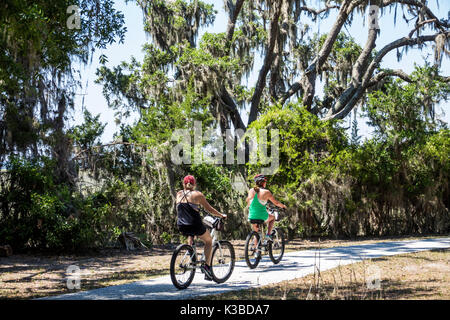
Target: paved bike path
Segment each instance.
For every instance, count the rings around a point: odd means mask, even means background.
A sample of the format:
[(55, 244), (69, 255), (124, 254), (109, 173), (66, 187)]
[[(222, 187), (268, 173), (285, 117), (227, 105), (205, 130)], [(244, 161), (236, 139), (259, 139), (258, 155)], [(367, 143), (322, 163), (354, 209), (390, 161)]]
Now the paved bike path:
[[(113, 286), (92, 290), (45, 298), (43, 299), (69, 300), (92, 299), (106, 300), (110, 299), (155, 300), (191, 299), (201, 296), (251, 288), (293, 279), (303, 277), (314, 272), (314, 266), (319, 267), (321, 271), (367, 259), (428, 250), (450, 248), (450, 238), (443, 238), (401, 241), (393, 241), (361, 245), (329, 248), (317, 250), (305, 250), (285, 253), (283, 259), (278, 265), (273, 265), (268, 256), (264, 256), (257, 268), (252, 270), (247, 267), (245, 261), (237, 261), (232, 275), (226, 283), (217, 284), (204, 280), (204, 275), (198, 271), (190, 287), (184, 290), (178, 290), (173, 286), (169, 275), (148, 280)], [(81, 287), (83, 282), (81, 278)]]

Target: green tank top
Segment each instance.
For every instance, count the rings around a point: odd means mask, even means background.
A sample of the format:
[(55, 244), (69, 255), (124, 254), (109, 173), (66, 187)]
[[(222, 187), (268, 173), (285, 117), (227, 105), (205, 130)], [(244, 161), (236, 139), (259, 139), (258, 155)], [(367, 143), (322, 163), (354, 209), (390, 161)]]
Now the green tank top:
[(248, 220), (253, 219), (267, 220), (269, 216), (267, 210), (266, 211), (266, 206), (261, 204), (257, 197), (256, 193), (250, 205), (249, 210), (249, 216)]

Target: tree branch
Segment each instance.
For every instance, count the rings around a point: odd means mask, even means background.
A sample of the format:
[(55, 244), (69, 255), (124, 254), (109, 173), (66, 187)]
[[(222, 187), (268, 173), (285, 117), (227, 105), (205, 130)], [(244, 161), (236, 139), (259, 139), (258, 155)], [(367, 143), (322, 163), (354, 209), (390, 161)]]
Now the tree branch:
[(414, 29), (408, 34), (408, 38), (412, 38), (412, 37), (416, 31), (417, 31), (423, 26), (426, 24), (433, 22), (436, 22), (436, 19), (431, 19), (423, 21), (419, 23), (418, 23)]
[(377, 74), (368, 82), (367, 87), (368, 88), (372, 87), (379, 83), (380, 81), (386, 77), (390, 76), (394, 76), (398, 77), (407, 82), (412, 82), (412, 80), (408, 74), (401, 70), (383, 70)]
[[(408, 46), (412, 46), (426, 42), (435, 41), (436, 37), (442, 33), (438, 33), (436, 34), (417, 37), (412, 39), (407, 37), (402, 38), (392, 42), (381, 49), (378, 53), (374, 60), (372, 61), (363, 78), (363, 86), (366, 86), (370, 79), (375, 69), (379, 64), (386, 54), (387, 54), (391, 51), (401, 47)], [(447, 38), (450, 37), (450, 31), (446, 31), (445, 35)]]
[(236, 24), (237, 18), (242, 8), (243, 4), (245, 0), (237, 0), (236, 5), (232, 8), (230, 8), (230, 16), (227, 27), (227, 35), (226, 39), (227, 41), (226, 48), (226, 52), (229, 53), (231, 46), (231, 44), (233, 37)]
[[(219, 93), (218, 98), (219, 103), (227, 109), (225, 112), (229, 114), (235, 128), (236, 129), (240, 128), (245, 130), (245, 126), (240, 115), (238, 108), (225, 87), (226, 86), (222, 86)], [(229, 55), (230, 51), (236, 24), (237, 19), (241, 11), (243, 4), (245, 0), (237, 0), (236, 5), (233, 5), (232, 0), (227, 0), (226, 4), (229, 8), (229, 19), (227, 27), (226, 46), (225, 55)]]
[(257, 115), (259, 110), (259, 106), (261, 99), (262, 93), (265, 86), (266, 81), (266, 77), (270, 69), (270, 65), (271, 65), (274, 58), (274, 50), (278, 34), (279, 28), (279, 19), (281, 12), (281, 8), (286, 0), (280, 0), (278, 6), (276, 6), (272, 19), (270, 29), (269, 43), (263, 65), (260, 70), (254, 93), (251, 100), (251, 104), (248, 122), (248, 126), (257, 119)]
[(333, 5), (329, 2), (331, 1), (327, 1), (324, 8), (317, 10), (316, 9), (305, 6), (303, 6), (299, 7), (299, 11), (305, 11), (317, 17), (319, 15), (331, 9), (338, 9), (341, 7), (338, 5)]
[(228, 92), (225, 87), (223, 87), (219, 98), (221, 103), (227, 108), (229, 113), (235, 129), (242, 129), (245, 131), (246, 128), (244, 123), (243, 122), (238, 109), (234, 101)]
[(318, 55), (307, 68), (301, 79), (293, 84), (282, 98), (280, 103), (283, 104), (293, 95), (302, 89), (304, 97), (302, 102), (306, 106), (311, 106), (314, 95), (317, 70), (320, 70), (330, 54), (333, 46), (342, 28), (347, 20), (349, 15), (362, 1), (345, 0), (341, 5), (339, 9), (338, 15), (333, 26), (329, 32), (327, 37)]
[(424, 10), (424, 12), (429, 19), (433, 19), (436, 25), (443, 33), (447, 30), (445, 29), (450, 27), (450, 23), (442, 21), (438, 19), (430, 9), (423, 3), (419, 1), (415, 0), (382, 0), (382, 2), (381, 6), (384, 7), (391, 5), (395, 3), (403, 4), (411, 6), (414, 6)]
[[(372, 62), (369, 67), (366, 71), (361, 84), (357, 87), (346, 105), (342, 105), (339, 109), (334, 109), (332, 114), (328, 114), (323, 120), (337, 119), (341, 119), (345, 118), (348, 114), (354, 107), (361, 98), (368, 87), (374, 83), (371, 81), (372, 75), (374, 71), (381, 61), (386, 54), (395, 49), (404, 46), (411, 46), (427, 42), (435, 41), (436, 37), (442, 33), (437, 34), (418, 37), (413, 39), (405, 37), (397, 40), (383, 47)], [(446, 32), (445, 35), (446, 37), (450, 37), (450, 32)], [(397, 72), (396, 76), (397, 75), (403, 75)], [(386, 76), (382, 74), (378, 77)]]
[(368, 32), (368, 37), (366, 43), (359, 56), (352, 69), (352, 79), (351, 83), (344, 92), (340, 95), (338, 100), (334, 103), (327, 113), (327, 117), (328, 117), (334, 114), (349, 102), (357, 91), (358, 87), (361, 83), (364, 70), (366, 69), (372, 52), (376, 45), (377, 35), (380, 30), (375, 27), (369, 27)]

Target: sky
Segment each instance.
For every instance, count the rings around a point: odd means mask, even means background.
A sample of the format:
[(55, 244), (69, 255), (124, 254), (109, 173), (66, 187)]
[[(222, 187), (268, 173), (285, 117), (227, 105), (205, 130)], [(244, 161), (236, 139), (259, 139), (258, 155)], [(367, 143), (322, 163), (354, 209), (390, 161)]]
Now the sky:
[[(115, 8), (124, 14), (127, 30), (124, 43), (116, 43), (103, 50), (97, 50), (94, 55), (91, 64), (87, 66), (78, 66), (81, 71), (83, 88), (79, 90), (75, 103), (75, 108), (69, 120), (69, 126), (83, 123), (82, 111), (86, 108), (94, 115), (100, 114), (100, 121), (107, 124), (101, 140), (105, 143), (112, 141), (114, 134), (118, 131), (118, 127), (115, 123), (114, 111), (108, 108), (105, 97), (102, 92), (102, 86), (94, 83), (96, 77), (95, 73), (99, 65), (99, 55), (104, 54), (108, 59), (106, 66), (111, 68), (118, 65), (123, 61), (129, 62), (131, 57), (135, 57), (138, 61), (142, 61), (144, 57), (142, 46), (151, 40), (145, 33), (143, 28), (144, 24), (142, 10), (133, 2), (126, 3), (122, 0), (116, 0)], [(398, 12), (396, 26), (393, 22), (393, 14), (386, 10), (381, 16), (379, 20), (381, 31), (376, 44), (378, 50), (389, 43), (408, 34), (412, 27), (407, 25), (402, 19), (401, 11)], [(426, 57), (432, 64), (434, 57), (432, 48), (426, 50), (410, 49), (400, 62), (397, 61), (396, 51), (391, 51), (383, 60), (381, 66), (385, 68), (400, 69), (408, 73), (414, 70), (414, 62), (422, 66)], [(225, 32), (228, 18), (223, 8), (223, 0), (204, 0), (205, 2), (213, 4), (218, 13), (213, 26), (199, 30), (199, 40), (205, 31), (212, 32)], [(367, 17), (356, 14), (351, 26), (342, 30), (354, 38), (356, 42), (363, 46), (367, 38), (367, 23), (364, 23)], [(314, 32), (326, 33), (331, 27), (336, 13), (336, 9), (327, 19), (315, 24), (305, 19), (311, 26)], [(450, 10), (450, 0), (440, 1), (438, 9), (435, 1), (431, 0), (429, 6), (440, 18), (447, 17)], [(359, 134), (366, 138), (370, 137), (372, 130), (358, 114), (358, 122)], [(258, 54), (255, 58), (255, 70), (247, 80), (249, 85), (253, 86), (256, 81), (261, 62)], [(437, 112), (446, 111), (442, 119), (450, 124), (450, 102), (445, 102), (438, 107)], [(443, 75), (450, 76), (450, 58), (444, 57), (441, 70)], [(126, 122), (131, 123), (136, 119), (132, 115)], [(312, 5), (317, 6), (318, 1), (313, 0)], [(248, 116), (243, 115), (244, 124)], [(319, 82), (317, 88), (321, 87)]]

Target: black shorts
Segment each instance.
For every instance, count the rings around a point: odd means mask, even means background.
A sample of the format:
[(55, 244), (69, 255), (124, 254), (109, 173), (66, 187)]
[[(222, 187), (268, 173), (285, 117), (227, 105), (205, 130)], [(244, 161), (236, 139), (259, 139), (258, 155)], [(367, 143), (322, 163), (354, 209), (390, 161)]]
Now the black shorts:
[(206, 227), (205, 227), (202, 222), (201, 224), (189, 225), (178, 225), (178, 228), (181, 233), (186, 236), (199, 236), (203, 235), (206, 231)]

